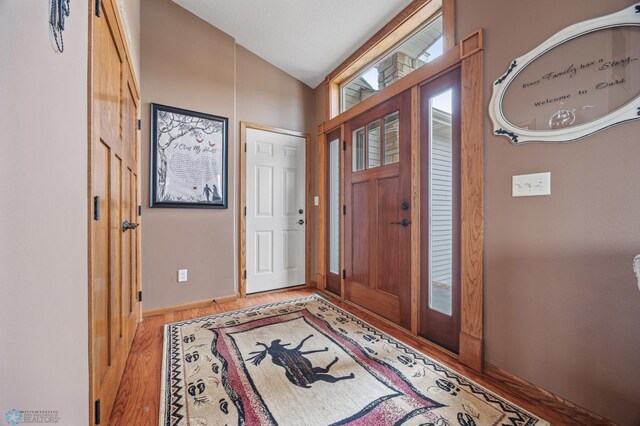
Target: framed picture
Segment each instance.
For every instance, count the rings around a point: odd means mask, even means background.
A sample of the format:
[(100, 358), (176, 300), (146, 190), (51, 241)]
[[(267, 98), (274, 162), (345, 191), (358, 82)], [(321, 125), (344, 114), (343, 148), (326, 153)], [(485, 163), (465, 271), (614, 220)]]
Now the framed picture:
[(151, 128), (150, 207), (203, 208), (227, 208), (227, 188), (228, 118), (151, 103)]

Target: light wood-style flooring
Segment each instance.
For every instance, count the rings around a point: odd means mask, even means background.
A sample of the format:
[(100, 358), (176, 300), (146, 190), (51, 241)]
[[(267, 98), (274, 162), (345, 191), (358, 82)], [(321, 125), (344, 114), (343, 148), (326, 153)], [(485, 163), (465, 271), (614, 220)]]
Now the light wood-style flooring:
[[(165, 324), (244, 308), (257, 305), (266, 304), (309, 295), (313, 293), (313, 288), (255, 295), (232, 302), (191, 309), (178, 312), (145, 318), (138, 327), (112, 412), (109, 424), (115, 426), (131, 425), (142, 426), (158, 424), (163, 337), (163, 328)], [(333, 303), (361, 318), (376, 327), (444, 364), (494, 392), (548, 421), (553, 425), (566, 425), (583, 424), (557, 411), (516, 389), (485, 375), (480, 375), (459, 363), (455, 358), (410, 335), (401, 332), (374, 316), (332, 297)]]

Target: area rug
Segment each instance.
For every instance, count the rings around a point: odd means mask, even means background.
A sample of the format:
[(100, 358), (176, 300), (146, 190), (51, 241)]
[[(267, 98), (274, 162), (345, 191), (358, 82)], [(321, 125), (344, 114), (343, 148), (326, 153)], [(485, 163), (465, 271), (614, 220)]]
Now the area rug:
[(159, 424), (163, 426), (230, 425), (427, 425), (447, 426), (504, 425), (549, 425), (547, 423), (348, 313), (316, 295), (165, 325), (161, 399)]

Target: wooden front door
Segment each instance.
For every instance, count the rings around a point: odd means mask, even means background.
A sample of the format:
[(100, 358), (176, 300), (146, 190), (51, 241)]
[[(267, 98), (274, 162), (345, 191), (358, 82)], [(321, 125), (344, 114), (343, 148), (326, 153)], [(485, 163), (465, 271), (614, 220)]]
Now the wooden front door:
[(138, 140), (139, 97), (128, 59), (113, 3), (108, 0), (101, 2), (100, 15), (94, 14), (92, 21), (92, 45), (90, 107), (90, 198), (90, 335), (91, 420), (93, 424), (107, 423), (137, 326), (140, 319), (140, 236), (138, 210), (140, 202), (140, 154)]
[(346, 144), (344, 181), (345, 199), (345, 298), (409, 329), (411, 316), (410, 299), (410, 232), (411, 202), (410, 164), (411, 160), (410, 143), (410, 93), (406, 92), (347, 122), (345, 128)]

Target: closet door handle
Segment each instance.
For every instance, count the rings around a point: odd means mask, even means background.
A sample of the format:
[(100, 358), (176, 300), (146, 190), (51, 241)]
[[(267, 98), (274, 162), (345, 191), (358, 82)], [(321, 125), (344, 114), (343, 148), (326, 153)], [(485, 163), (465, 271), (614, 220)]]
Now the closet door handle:
[(129, 220), (125, 220), (122, 225), (122, 231), (125, 232), (128, 230), (132, 230), (138, 227), (140, 225), (137, 223), (131, 223), (127, 221)]
[(402, 225), (404, 227), (408, 227), (411, 222), (407, 219), (403, 219), (400, 221), (395, 221), (390, 223), (393, 224)]

